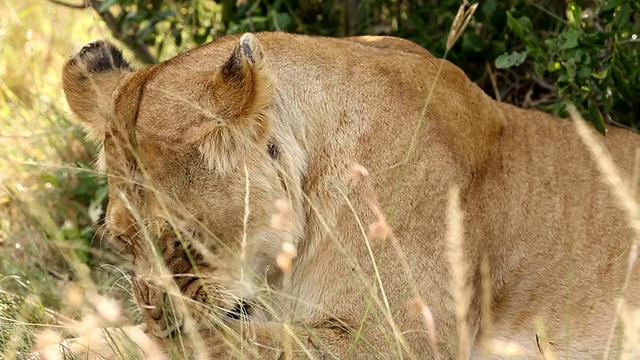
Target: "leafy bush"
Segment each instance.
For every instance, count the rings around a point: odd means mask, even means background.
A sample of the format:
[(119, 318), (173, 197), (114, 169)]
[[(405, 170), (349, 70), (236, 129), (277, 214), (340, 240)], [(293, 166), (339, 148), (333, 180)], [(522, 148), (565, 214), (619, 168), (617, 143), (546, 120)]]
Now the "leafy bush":
[(516, 19), (508, 11), (507, 16), (509, 27), (525, 45), (524, 51), (516, 51), (502, 55), (496, 59), (496, 67), (501, 68), (508, 68), (520, 65), (528, 59), (536, 74), (554, 83), (560, 96), (555, 104), (554, 112), (565, 115), (565, 100), (568, 100), (587, 110), (586, 115), (601, 132), (605, 132), (605, 121), (638, 126), (640, 90), (640, 55), (637, 44), (637, 34), (640, 30), (640, 22), (632, 20), (640, 9), (640, 2), (613, 0), (601, 4), (598, 8), (584, 10), (577, 4), (569, 4), (567, 11), (567, 20), (561, 31), (555, 36), (541, 42), (528, 16), (523, 16)]

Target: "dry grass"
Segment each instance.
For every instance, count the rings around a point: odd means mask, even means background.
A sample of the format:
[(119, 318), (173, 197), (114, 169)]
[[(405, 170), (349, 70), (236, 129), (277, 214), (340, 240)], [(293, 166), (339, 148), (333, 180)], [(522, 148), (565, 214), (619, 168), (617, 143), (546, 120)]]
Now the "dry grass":
[[(85, 43), (109, 34), (91, 12), (67, 9), (39, 0), (3, 1), (0, 5), (0, 268), (0, 354), (3, 359), (21, 358), (21, 351), (30, 347), (35, 335), (40, 334), (37, 346), (43, 346), (59, 338), (85, 330), (90, 316), (84, 316), (86, 323), (71, 320), (93, 312), (96, 308), (105, 310), (96, 317), (105, 320), (113, 319), (111, 312), (124, 306), (129, 311), (132, 305), (124, 302), (115, 307), (105, 305), (113, 302), (97, 293), (120, 295), (126, 293), (126, 276), (113, 266), (105, 265), (89, 270), (85, 264), (100, 254), (99, 238), (92, 239), (94, 224), (100, 216), (102, 201), (96, 193), (105, 183), (91, 169), (93, 146), (85, 142), (83, 132), (68, 120), (69, 113), (61, 88), (60, 70), (64, 61)], [(95, 290), (91, 301), (76, 291), (81, 283)]]
[[(2, 44), (0, 97), (0, 140), (0, 205), (3, 211), (0, 215), (0, 250), (2, 254), (0, 290), (0, 350), (4, 359), (20, 358), (22, 351), (33, 346), (46, 352), (68, 335), (90, 334), (103, 339), (103, 328), (111, 328), (108, 338), (122, 359), (143, 358), (134, 348), (141, 348), (147, 358), (162, 359), (156, 344), (138, 327), (131, 327), (139, 318), (129, 302), (132, 295), (125, 290), (113, 296), (105, 285), (128, 287), (129, 278), (117, 271), (110, 271), (109, 276), (96, 280), (95, 269), (90, 268), (82, 254), (100, 252), (89, 243), (79, 250), (70, 239), (77, 241), (83, 229), (91, 229), (99, 215), (99, 207), (94, 209), (97, 215), (83, 218), (74, 213), (81, 206), (69, 201), (64, 189), (80, 184), (76, 174), (91, 171), (67, 165), (80, 159), (89, 162), (92, 157), (91, 147), (83, 142), (81, 133), (67, 121), (68, 111), (61, 92), (59, 74), (63, 61), (89, 40), (109, 35), (90, 12), (68, 10), (35, 0), (6, 2), (8, 15), (0, 19), (0, 40)], [(464, 236), (458, 190), (451, 191), (448, 213), (452, 291), (460, 341), (459, 359), (467, 359), (470, 349), (466, 318), (471, 296), (463, 254)], [(383, 282), (377, 271), (376, 258), (369, 243), (377, 239), (389, 239), (404, 268), (405, 275), (414, 279), (406, 257), (373, 197), (369, 205), (378, 217), (374, 223), (368, 225), (357, 218), (376, 273), (376, 288), (371, 290), (372, 305), (378, 308), (386, 317), (372, 320), (391, 325), (390, 345), (416, 359), (392, 317)], [(576, 119), (576, 126), (616, 197), (628, 214), (629, 226), (640, 236), (640, 219), (637, 205), (626, 191), (628, 185), (619, 179), (611, 162), (598, 146), (597, 140), (584, 131), (584, 124)], [(160, 272), (152, 282), (171, 295), (171, 312), (189, 328), (195, 327), (195, 321), (185, 309), (189, 301), (180, 294), (166, 273)], [(638, 313), (621, 302), (617, 311), (626, 328), (624, 349), (637, 349), (640, 332), (636, 324)], [(414, 289), (414, 310), (422, 317), (436, 358), (438, 354), (437, 326), (420, 293)], [(291, 329), (290, 318), (282, 318), (286, 358), (290, 357), (293, 342), (305, 349), (305, 345)], [(476, 7), (463, 6), (450, 35), (451, 45), (458, 38)], [(276, 261), (286, 276), (296, 253), (292, 244), (286, 243)], [(487, 352), (517, 355), (519, 350), (515, 345), (493, 342), (486, 347)], [(278, 217), (273, 219), (273, 226), (284, 226), (288, 205), (280, 202)], [(208, 359), (206, 340), (195, 341), (196, 358)], [(634, 243), (629, 259), (629, 275), (635, 263), (638, 243)], [(354, 177), (366, 182), (366, 169), (354, 166)], [(59, 184), (52, 184), (52, 172), (65, 174)], [(240, 341), (245, 348), (236, 349), (241, 353), (253, 351), (248, 342)], [(363, 281), (368, 277), (355, 265), (355, 274)], [(406, 154), (408, 159), (417, 139), (413, 139)], [(48, 359), (62, 358), (56, 351), (48, 355)], [(611, 336), (613, 342), (617, 318), (613, 322)], [(271, 303), (258, 304), (270, 312)], [(142, 237), (153, 247), (153, 240), (147, 235)], [(177, 338), (177, 352), (185, 345)], [(488, 275), (487, 264), (483, 264), (483, 274)], [(246, 337), (242, 331), (231, 336)], [(482, 316), (491, 319), (486, 308)], [(157, 269), (165, 265), (158, 259)], [(104, 186), (96, 182), (95, 190)], [(549, 350), (546, 358), (554, 358)], [(249, 215), (247, 204), (245, 223)], [(244, 246), (240, 262), (244, 261)]]

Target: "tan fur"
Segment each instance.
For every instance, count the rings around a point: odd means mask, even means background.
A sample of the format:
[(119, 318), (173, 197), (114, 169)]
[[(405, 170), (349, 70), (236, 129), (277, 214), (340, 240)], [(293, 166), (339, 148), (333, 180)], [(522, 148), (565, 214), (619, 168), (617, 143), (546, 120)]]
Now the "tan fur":
[[(464, 221), (464, 255), (467, 285), (472, 292), (466, 322), (473, 358), (488, 335), (480, 331), (482, 300), (481, 259), (489, 259), (492, 315), (491, 335), (500, 340), (517, 342), (529, 354), (538, 354), (536, 319), (541, 319), (554, 351), (564, 358), (601, 358), (614, 316), (615, 302), (624, 277), (632, 236), (624, 213), (619, 209), (570, 121), (496, 102), (483, 93), (460, 69), (406, 40), (387, 37), (333, 39), (274, 33), (232, 35), (136, 73), (123, 66), (93, 72), (91, 52), (73, 57), (64, 69), (65, 91), (71, 108), (87, 127), (92, 137), (102, 139), (110, 192), (107, 226), (124, 251), (133, 254), (135, 267), (134, 291), (147, 325), (160, 338), (175, 330), (186, 331), (194, 353), (216, 360), (244, 354), (245, 358), (276, 357), (280, 354), (334, 358), (434, 358), (433, 345), (443, 359), (450, 359), (459, 349), (451, 289), (446, 212), (450, 187), (459, 187)], [(640, 136), (613, 126), (602, 140), (627, 180), (631, 179), (636, 148), (640, 148)], [(423, 316), (413, 306), (416, 290), (434, 316), (438, 344), (431, 344)], [(229, 318), (240, 299), (250, 305), (249, 318), (240, 321)], [(626, 297), (628, 307), (638, 306), (638, 277), (634, 275)], [(92, 49), (113, 57), (112, 49), (103, 43)], [(369, 176), (356, 175), (354, 164), (364, 167)], [(293, 244), (296, 254), (282, 250), (284, 242)], [(386, 219), (379, 219), (375, 209), (381, 209)]]

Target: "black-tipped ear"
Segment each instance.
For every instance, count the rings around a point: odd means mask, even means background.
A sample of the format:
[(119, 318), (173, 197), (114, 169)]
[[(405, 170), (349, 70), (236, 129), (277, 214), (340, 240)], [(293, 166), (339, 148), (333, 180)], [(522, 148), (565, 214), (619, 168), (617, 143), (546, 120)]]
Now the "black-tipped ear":
[(200, 149), (212, 168), (223, 171), (232, 167), (231, 159), (241, 158), (245, 154), (256, 149), (265, 149), (270, 135), (270, 121), (269, 110), (275, 93), (276, 81), (274, 74), (265, 60), (261, 42), (255, 35), (247, 33), (242, 35), (226, 62), (213, 74), (210, 83), (210, 108), (216, 116), (216, 120), (209, 123), (207, 128), (201, 130), (204, 139)]
[(88, 136), (94, 140), (103, 140), (106, 118), (111, 109), (111, 96), (124, 77), (133, 71), (118, 49), (107, 41), (96, 41), (85, 46), (73, 57), (66, 62), (63, 69), (63, 88), (70, 108), (81, 121), (88, 131)]
[(245, 33), (240, 39), (229, 58), (222, 66), (219, 71), (214, 74), (212, 83), (213, 106), (222, 119), (227, 123), (241, 123), (243, 119), (250, 117), (262, 111), (271, 101), (275, 87), (275, 80), (270, 70), (265, 64), (262, 47), (258, 38), (250, 33)]
[(221, 69), (221, 74), (223, 78), (233, 84), (242, 87), (245, 91), (250, 84), (252, 70), (259, 70), (264, 64), (262, 47), (260, 42), (252, 33), (243, 34), (233, 52)]

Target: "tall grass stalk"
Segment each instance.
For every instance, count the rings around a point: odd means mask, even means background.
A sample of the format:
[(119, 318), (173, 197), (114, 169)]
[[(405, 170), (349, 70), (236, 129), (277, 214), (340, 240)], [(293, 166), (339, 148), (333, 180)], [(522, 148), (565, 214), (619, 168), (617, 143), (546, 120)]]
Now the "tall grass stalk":
[(470, 354), (470, 338), (469, 327), (467, 317), (472, 295), (468, 277), (469, 272), (467, 262), (465, 259), (463, 237), (464, 230), (463, 223), (463, 213), (460, 207), (460, 189), (455, 186), (450, 189), (447, 213), (447, 237), (449, 246), (448, 257), (450, 268), (452, 292), (455, 309), (455, 313), (457, 324), (458, 346), (458, 359), (465, 360), (469, 358)]

